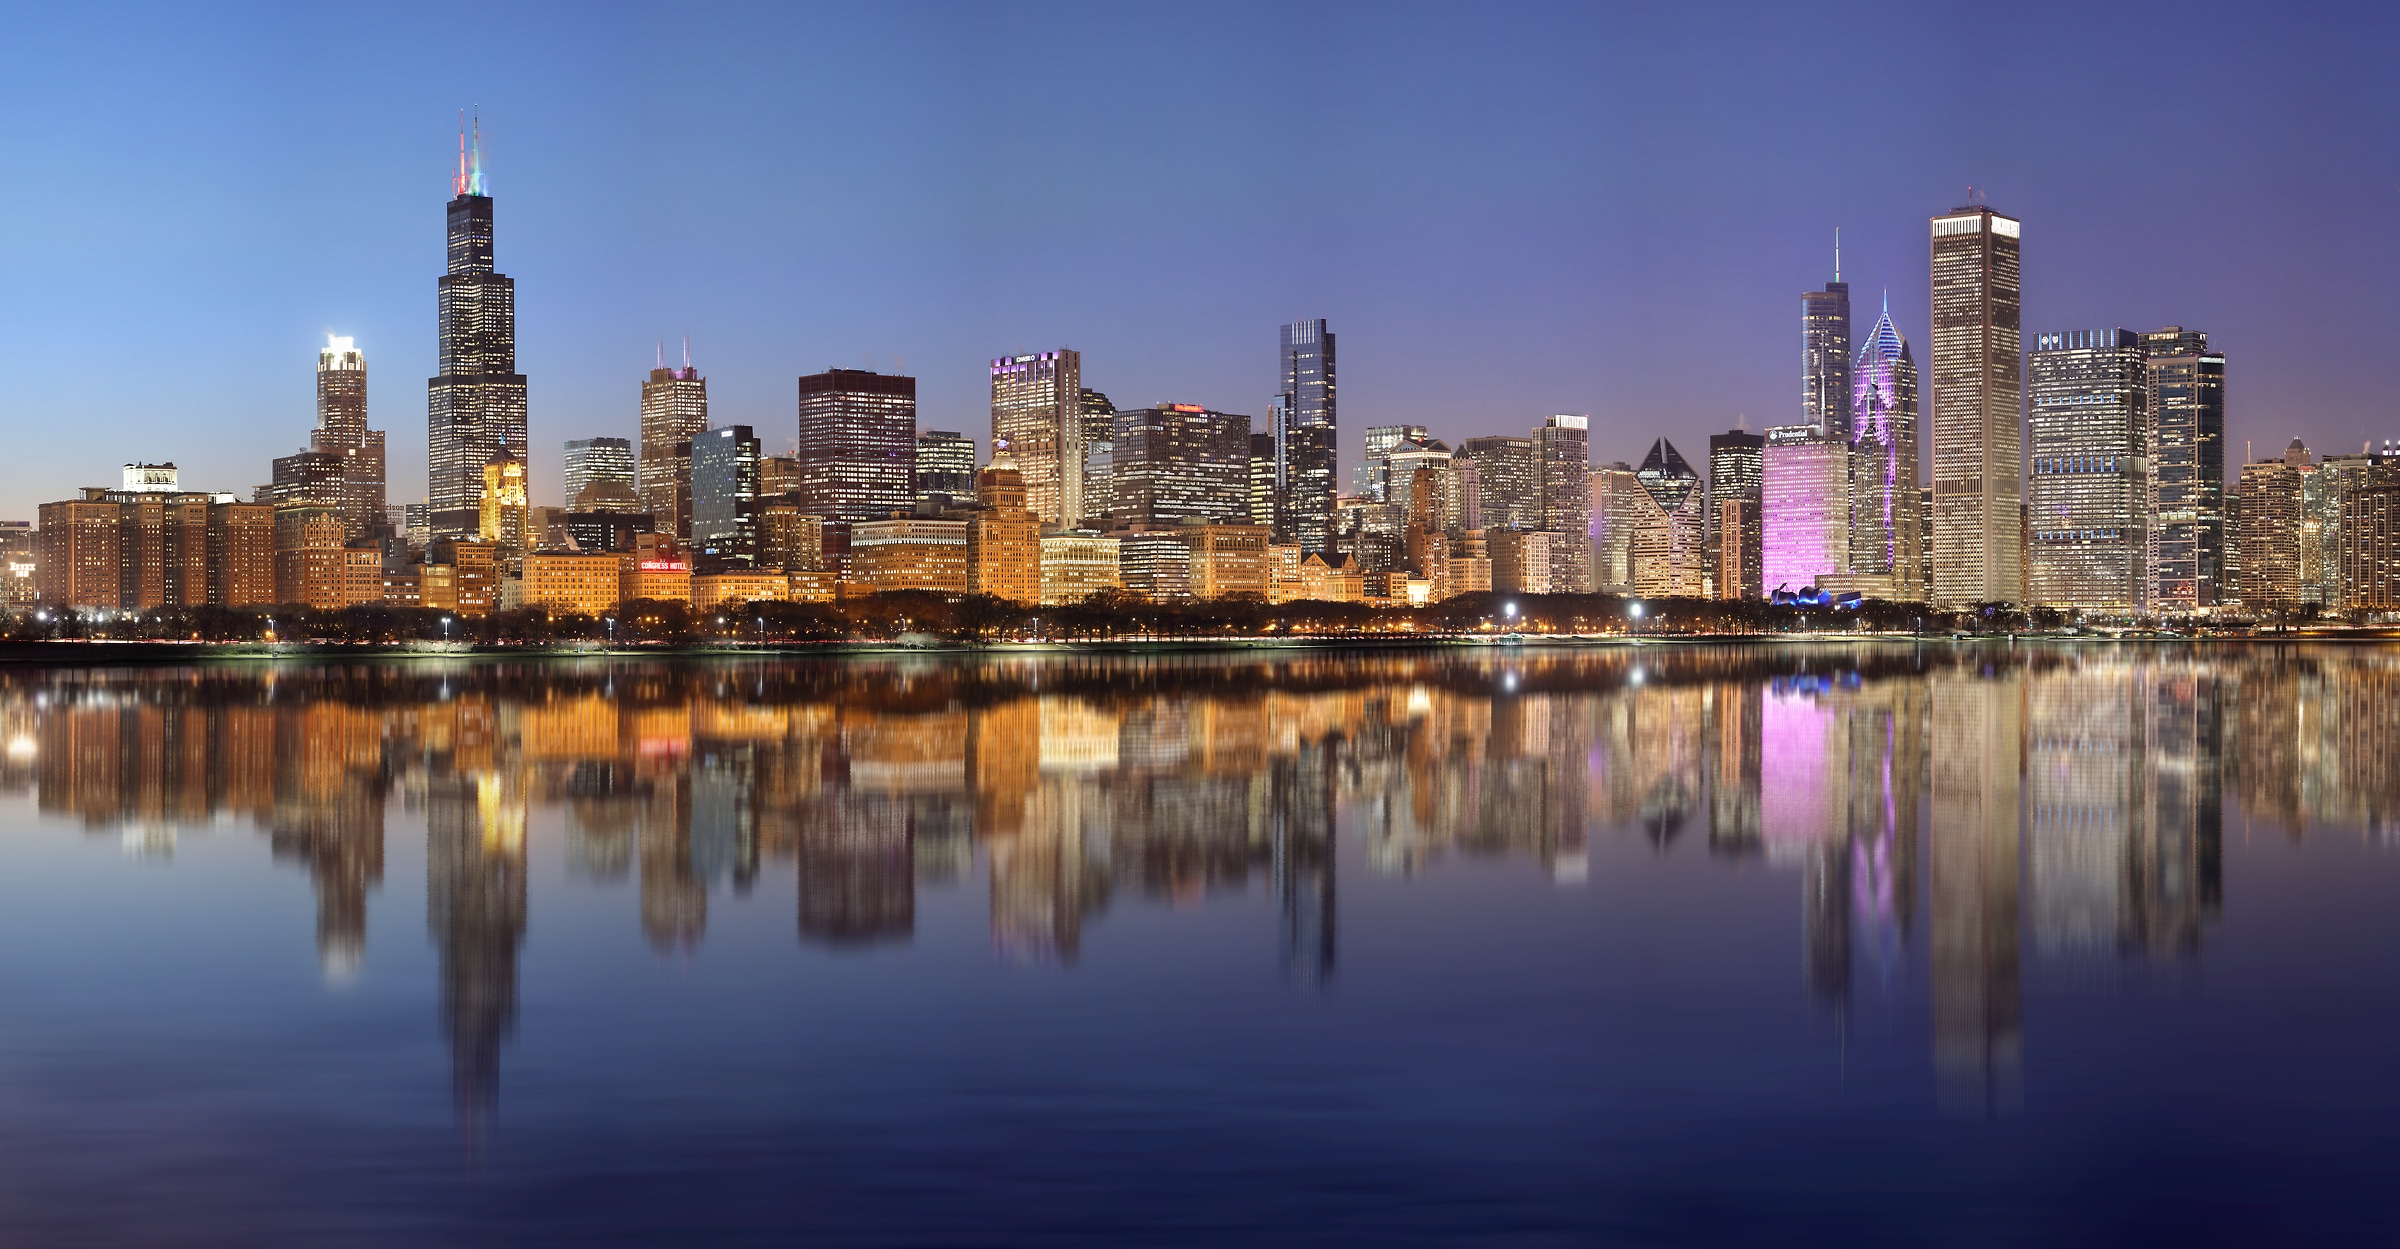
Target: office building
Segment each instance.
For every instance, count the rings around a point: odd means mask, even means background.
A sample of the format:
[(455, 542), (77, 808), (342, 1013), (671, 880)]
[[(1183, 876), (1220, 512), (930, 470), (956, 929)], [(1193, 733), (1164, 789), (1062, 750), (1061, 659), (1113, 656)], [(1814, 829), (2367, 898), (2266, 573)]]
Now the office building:
[(1336, 338), (1322, 318), (1283, 325), (1279, 332), (1278, 389), (1271, 418), (1280, 508), (1273, 525), (1278, 540), (1291, 542), (1309, 550), (1326, 549), (1331, 537), (1336, 490), (1337, 433)]
[(527, 446), (527, 379), (516, 371), (514, 285), (495, 269), (494, 200), (487, 194), (478, 134), (462, 147), (454, 182), (454, 196), (447, 206), (447, 271), (439, 281), (439, 373), (429, 381), (429, 497), (432, 530), (437, 537), (462, 537), (478, 531), (484, 467), (505, 448)]
[[(1248, 518), (1255, 523), (1273, 525), (1277, 507), (1277, 450), (1275, 434), (1270, 433), (1253, 433), (1248, 440), (1250, 444), (1247, 473)], [(1087, 491), (1091, 488), (1087, 471)]]
[(616, 610), (621, 600), (621, 558), (612, 552), (536, 552), (524, 556), (521, 593), (525, 604), (558, 612), (598, 617)]
[(749, 425), (732, 425), (704, 432), (691, 443), (691, 544), (705, 572), (756, 566), (759, 552), (757, 511), (760, 447)]
[(504, 450), (492, 456), (484, 468), (482, 489), (479, 493), (477, 540), (497, 547), (503, 573), (513, 570), (516, 560), (530, 547), (527, 472), (525, 462), (519, 457)]
[(1588, 441), (1588, 417), (1579, 415), (1553, 415), (1535, 434), (1536, 460), (1543, 529), (1558, 535), (1553, 542), (1553, 591), (1559, 593), (1589, 593), (1592, 589), (1592, 550), (1589, 538), (1591, 474)]
[(1849, 286), (1840, 279), (1837, 232), (1834, 279), (1821, 290), (1803, 294), (1803, 420), (1821, 436), (1847, 440), (1851, 435), (1852, 361)]
[(799, 501), (804, 510), (827, 518), (850, 521), (881, 518), (913, 509), (917, 495), (916, 378), (848, 369), (830, 369), (798, 379), (798, 421)]
[(352, 338), (328, 335), (327, 346), (320, 353), (317, 370), (317, 419), (310, 450), (338, 457), (342, 464), (342, 485), (338, 505), (353, 538), (387, 530), (385, 433), (368, 428), (366, 365)]
[(1892, 323), (1887, 302), (1879, 319), (1860, 345), (1852, 367), (1849, 586), (1876, 597), (1903, 602), (1920, 602), (1924, 599), (1918, 374), (1908, 343)]
[(936, 513), (960, 505), (973, 498), (978, 448), (973, 440), (959, 433), (947, 431), (926, 431), (917, 435), (915, 504), (919, 509)]
[(1189, 550), (1188, 572), (1190, 597), (1197, 600), (1253, 598), (1263, 601), (1268, 595), (1270, 580), (1268, 556), (1270, 528), (1264, 525), (1233, 522), (1182, 524), (1175, 531)]
[[(1590, 589), (1598, 593), (1628, 595), (1664, 593), (1673, 535), (1669, 517), (1633, 468), (1622, 462), (1613, 462), (1590, 470), (1588, 531), (1592, 566)], [(1567, 592), (1553, 579), (1553, 590)]]
[[(636, 465), (632, 441), (623, 438), (594, 437), (569, 440), (565, 443), (563, 487), (565, 504), (572, 510), (635, 510), (625, 504), (638, 504)], [(597, 485), (605, 488), (587, 499), (586, 493)], [(595, 504), (609, 504), (605, 509), (595, 508)]]
[(1024, 477), (1030, 508), (1044, 524), (1074, 525), (1090, 514), (1083, 490), (1085, 428), (1080, 353), (1069, 348), (990, 361), (992, 434), (995, 446), (1006, 441)]
[(849, 570), (843, 581), (843, 595), (914, 590), (963, 595), (969, 590), (968, 520), (901, 517), (853, 524), (851, 533)]
[(1970, 205), (1930, 219), (1933, 321), (1934, 605), (1951, 609), (2019, 598), (2023, 565), (2020, 296), (2020, 223), (1981, 205)]
[(1474, 464), (1478, 478), (1482, 527), (1489, 529), (1535, 529), (1541, 526), (1533, 440), (1527, 437), (1487, 436), (1465, 439), (1456, 450), (1455, 459)]
[[(1738, 429), (1711, 436), (1709, 443), (1711, 515), (1710, 546), (1712, 557), (1706, 569), (1718, 598), (1755, 598), (1763, 596), (1759, 523), (1761, 470), (1764, 436)], [(1729, 531), (1729, 518), (1740, 523)]]
[(637, 483), (641, 510), (652, 514), (663, 531), (688, 541), (690, 513), (689, 449), (691, 441), (709, 429), (709, 409), (706, 380), (690, 363), (687, 341), (681, 367), (671, 368), (663, 365), (663, 345), (658, 364), (642, 385), (640, 405), (640, 441)]
[(2149, 414), (2149, 611), (2163, 615), (2191, 614), (2215, 609), (2222, 587), (2225, 533), (2224, 456), (2225, 409), (2224, 398), (2225, 356), (2209, 351), (2206, 334), (2173, 326), (2144, 335)]
[(1083, 603), (1094, 594), (1123, 589), (1119, 568), (1119, 539), (1081, 529), (1042, 535), (1039, 539), (1040, 550), (1041, 602), (1045, 607)]
[(1422, 425), (1368, 426), (1364, 432), (1364, 459), (1354, 467), (1352, 493), (1376, 503), (1387, 502), (1389, 475), (1388, 455), (1394, 448), (1413, 440), (1425, 440), (1429, 431)]
[(1038, 604), (1042, 598), (1040, 522), (1026, 506), (1026, 491), (1021, 474), (1008, 448), (997, 449), (991, 462), (977, 476), (976, 500), (979, 506), (968, 518), (969, 591), (1020, 604)]
[(1551, 592), (1552, 541), (1555, 536), (1546, 530), (1486, 530), (1493, 590), (1499, 592), (1546, 594)]
[(1157, 603), (1188, 601), (1191, 597), (1191, 550), (1179, 533), (1170, 529), (1125, 532), (1119, 535), (1119, 572), (1124, 587), (1128, 592)]
[[(1113, 437), (1115, 408), (1106, 394), (1089, 388), (1082, 388), (1079, 405), (1086, 444), (1110, 441)], [(1087, 511), (1094, 510), (1087, 504)]]
[(2143, 611), (2149, 543), (2147, 386), (2142, 337), (2120, 328), (2039, 333), (2026, 359), (2028, 466), (2028, 598), (2033, 605), (2128, 616)]
[(1766, 432), (1761, 464), (1761, 579), (1767, 593), (1822, 585), (1848, 576), (1851, 526), (1849, 445), (1840, 438), (1819, 435), (1811, 425), (1775, 427)]
[[(1384, 454), (1384, 500), (1390, 505), (1400, 534), (1419, 517), (1419, 508), (1416, 497), (1419, 485), (1431, 482), (1437, 490), (1446, 486), (1448, 469), (1453, 458), (1452, 450), (1442, 440), (1425, 437), (1412, 437), (1390, 447)], [(1446, 528), (1438, 519), (1451, 510), (1445, 503), (1437, 502), (1423, 527), (1438, 533)], [(1430, 476), (1424, 475), (1423, 470), (1434, 470)]]
[(1701, 488), (1700, 476), (1665, 438), (1655, 440), (1637, 471), (1637, 478), (1657, 502), (1662, 512), (1673, 513), (1682, 506), (1688, 496)]
[(254, 501), (279, 506), (312, 506), (342, 510), (348, 487), (346, 460), (339, 454), (309, 450), (274, 459), (271, 463), (272, 482), (255, 493)]
[[(1248, 467), (1251, 418), (1186, 404), (1166, 404), (1115, 413), (1112, 520), (1118, 527), (1172, 524), (1187, 518), (1208, 521), (1237, 521), (1249, 517)], [(1033, 488), (1028, 472), (1029, 499)]]

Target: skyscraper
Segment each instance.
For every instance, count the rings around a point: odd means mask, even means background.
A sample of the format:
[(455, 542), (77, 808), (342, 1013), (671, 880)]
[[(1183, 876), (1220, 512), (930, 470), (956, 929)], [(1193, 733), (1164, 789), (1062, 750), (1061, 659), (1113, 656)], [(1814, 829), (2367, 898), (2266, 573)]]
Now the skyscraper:
[(1940, 607), (2019, 599), (2022, 562), (2022, 477), (2020, 293), (2020, 223), (1976, 203), (1930, 219), (1933, 321), (1934, 493), (1935, 509), (1934, 601)]
[(2149, 612), (2164, 614), (2192, 613), (2218, 605), (2224, 553), (2224, 355), (2208, 351), (2206, 334), (2172, 326), (2142, 336), (2146, 353), (2151, 496), (2150, 505)]
[(317, 425), (311, 439), (311, 451), (341, 456), (343, 486), (338, 504), (351, 538), (361, 537), (385, 525), (386, 467), (384, 432), (368, 429), (366, 365), (352, 338), (328, 335), (327, 347), (321, 351), (317, 371)]
[(1717, 598), (1757, 598), (1763, 594), (1762, 541), (1761, 524), (1763, 436), (1739, 429), (1712, 436), (1709, 443), (1710, 475), (1709, 490), (1712, 501), (1710, 547), (1715, 556), (1711, 570)]
[(691, 542), (700, 556), (716, 568), (754, 566), (758, 554), (757, 501), (760, 447), (750, 425), (731, 425), (704, 432), (691, 441)]
[(1590, 535), (1590, 462), (1588, 444), (1588, 416), (1554, 414), (1535, 434), (1543, 528), (1560, 535), (1553, 543), (1553, 591), (1560, 593), (1590, 593), (1593, 582)]
[(1920, 481), (1918, 372), (1907, 342), (1892, 323), (1887, 302), (1878, 321), (1859, 348), (1852, 371), (1850, 572), (1853, 588), (1894, 601), (1923, 601), (1923, 542)]
[[(1250, 435), (1247, 474), (1248, 515), (1250, 523), (1274, 527), (1279, 495), (1278, 486), (1278, 448), (1275, 435), (1269, 431)], [(1279, 540), (1281, 531), (1273, 531)]]
[(2242, 578), (2238, 596), (2245, 613), (2261, 619), (2277, 619), (2296, 611), (2302, 602), (2302, 557), (2304, 468), (2313, 472), (2304, 446), (2273, 459), (2245, 464), (2240, 477)]
[(447, 271), (439, 281), (439, 374), (429, 381), (429, 498), (433, 531), (436, 537), (467, 537), (479, 530), (483, 467), (504, 449), (526, 447), (527, 397), (525, 377), (515, 371), (514, 281), (495, 271), (493, 199), (487, 193), (477, 129), (472, 143), (463, 129), (452, 198), (447, 207)]
[(2035, 348), (2027, 354), (2029, 469), (2029, 602), (2045, 606), (2130, 615), (2144, 608), (2149, 520), (2146, 444), (2149, 436), (2144, 354), (2141, 336), (2121, 329), (2037, 333)]
[(849, 369), (831, 369), (798, 379), (798, 448), (801, 506), (806, 513), (847, 521), (872, 520), (912, 509), (916, 495), (916, 378)]
[(953, 431), (923, 431), (916, 437), (916, 503), (942, 511), (973, 497), (976, 468), (976, 448), (972, 439)]
[(690, 536), (683, 523), (690, 515), (688, 452), (690, 442), (708, 429), (709, 413), (706, 381), (690, 363), (687, 341), (681, 368), (664, 367), (662, 344), (658, 365), (649, 374), (641, 390), (641, 439), (638, 488), (643, 509), (652, 515), (661, 531), (683, 539)]
[(1279, 387), (1271, 414), (1279, 489), (1274, 534), (1278, 541), (1295, 543), (1305, 550), (1327, 550), (1332, 529), (1337, 451), (1336, 340), (1324, 319), (1295, 321), (1280, 328)]
[(1390, 502), (1390, 475), (1388, 457), (1392, 449), (1411, 439), (1424, 439), (1428, 433), (1426, 427), (1419, 425), (1368, 426), (1364, 432), (1364, 459), (1354, 467), (1353, 486), (1355, 494), (1379, 503)]
[(510, 566), (529, 549), (527, 474), (525, 460), (505, 449), (491, 456), (482, 470), (482, 483), (478, 493), (478, 526), (476, 535), (480, 541), (498, 545), (503, 566)]
[(584, 510), (584, 493), (593, 486), (605, 484), (620, 487), (628, 493), (634, 492), (636, 484), (633, 444), (624, 438), (595, 437), (569, 440), (565, 444), (563, 483), (565, 503), (569, 510)]
[(1837, 231), (1834, 278), (1823, 290), (1803, 293), (1803, 420), (1822, 436), (1847, 438), (1851, 432), (1852, 367), (1849, 286), (1840, 279), (1838, 235)]
[(1488, 436), (1468, 439), (1461, 443), (1455, 458), (1473, 463), (1478, 473), (1483, 526), (1488, 529), (1539, 529), (1540, 511), (1532, 439), (1524, 437)]
[(1003, 439), (1024, 478), (1029, 508), (1045, 524), (1072, 525), (1085, 518), (1087, 509), (1082, 490), (1084, 459), (1084, 415), (1080, 352), (1064, 348), (1054, 351), (991, 360), (992, 437), (996, 448)]
[(1171, 525), (1188, 518), (1210, 521), (1247, 521), (1250, 507), (1248, 476), (1250, 417), (1211, 411), (1197, 405), (1165, 404), (1146, 409), (1116, 412), (1113, 520), (1120, 525)]
[(1818, 434), (1814, 425), (1791, 425), (1767, 430), (1761, 461), (1761, 577), (1765, 592), (1824, 585), (1833, 580), (1846, 587), (1851, 540), (1850, 446), (1839, 437)]
[(1662, 512), (1675, 512), (1690, 494), (1700, 487), (1699, 476), (1668, 440), (1662, 438), (1654, 441), (1637, 472), (1637, 477), (1657, 502)]

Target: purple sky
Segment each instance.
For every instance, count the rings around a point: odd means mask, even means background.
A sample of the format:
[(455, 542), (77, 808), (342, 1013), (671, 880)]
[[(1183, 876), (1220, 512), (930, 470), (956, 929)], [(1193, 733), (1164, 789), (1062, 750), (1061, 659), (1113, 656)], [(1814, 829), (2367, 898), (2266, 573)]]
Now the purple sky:
[(311, 426), (313, 357), (327, 330), (355, 336), (371, 363), (371, 421), (390, 433), (393, 502), (421, 500), (436, 279), (457, 109), (481, 106), (502, 269), (519, 281), (520, 368), (530, 379), (537, 501), (555, 501), (562, 439), (635, 432), (638, 386), (658, 339), (690, 335), (720, 423), (751, 422), (774, 451), (793, 438), (795, 375), (829, 366), (903, 367), (920, 378), (922, 425), (987, 434), (987, 358), (1068, 344), (1121, 407), (1172, 399), (1262, 415), (1279, 321), (1324, 315), (1341, 337), (1344, 462), (1369, 424), (1420, 421), (1446, 437), (1529, 430), (1551, 411), (1591, 413), (1596, 459), (1635, 459), (1661, 433), (1699, 462), (1709, 431), (1794, 419), (1799, 405), (1798, 294), (1828, 278), (1834, 226), (1864, 325), (1880, 289), (1923, 360), (1928, 218), (1978, 188), (2025, 224), (2026, 329), (2196, 326), (2229, 355), (2230, 463), (2299, 435), (2321, 450), (2400, 433), (2390, 392), (2400, 209), (2400, 17), (2365, 5), (2298, 15), (2252, 7), (1439, 6), (1214, 5), (508, 8), (470, 41), (455, 8), (36, 8), (11, 16), (12, 67), (0, 80), (0, 152), (16, 192), (0, 200), (0, 331), (17, 363), (0, 408), (16, 438), (0, 469), (0, 516), (114, 477), (127, 458), (177, 460), (190, 487), (249, 491)]

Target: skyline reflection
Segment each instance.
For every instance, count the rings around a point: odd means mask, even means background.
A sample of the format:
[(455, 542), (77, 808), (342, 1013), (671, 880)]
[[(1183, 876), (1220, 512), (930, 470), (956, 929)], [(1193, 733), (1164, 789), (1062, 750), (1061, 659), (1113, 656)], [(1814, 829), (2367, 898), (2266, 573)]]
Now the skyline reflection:
[(1270, 904), (1275, 976), (1321, 992), (1340, 979), (1342, 854), (1373, 877), (1406, 878), (1468, 860), (1522, 864), (1570, 890), (1588, 881), (1601, 838), (1782, 874), (1797, 887), (1796, 984), (1816, 1009), (1844, 1017), (1862, 983), (1887, 986), (1923, 967), (1937, 1103), (1965, 1114), (2007, 1113), (2023, 1102), (2028, 962), (2167, 961), (2197, 957), (2224, 911), (2224, 804), (2292, 839), (2321, 824), (2359, 826), (2381, 839), (2400, 781), (2385, 757), (2400, 740), (2400, 656), (2368, 647), (1966, 647), (1871, 644), (1555, 649), (693, 663), (432, 663), (0, 672), (1, 786), (142, 856), (172, 856), (179, 830), (230, 821), (257, 826), (274, 861), (304, 870), (316, 897), (316, 950), (329, 979), (357, 974), (385, 865), (387, 824), (424, 822), (427, 910), (459, 1116), (470, 1124), (492, 1112), (519, 1007), (521, 956), (542, 900), (529, 894), (529, 815), (561, 813), (567, 886), (633, 885), (632, 927), (659, 954), (704, 958), (713, 908), (753, 905), (767, 864), (793, 871), (793, 939), (831, 952), (905, 948), (916, 936), (919, 888), (986, 879), (989, 945), (998, 960), (1072, 967), (1110, 907), (1189, 906), (1250, 894)]

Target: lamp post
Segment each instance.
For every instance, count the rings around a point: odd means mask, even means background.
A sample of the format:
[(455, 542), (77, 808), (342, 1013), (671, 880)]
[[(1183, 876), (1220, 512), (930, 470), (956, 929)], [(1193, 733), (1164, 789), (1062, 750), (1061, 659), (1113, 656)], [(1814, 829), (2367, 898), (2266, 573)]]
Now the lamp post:
[(1644, 615), (1644, 605), (1637, 601), (1630, 605), (1630, 614), (1634, 636), (1638, 638), (1642, 619)]
[(443, 638), (445, 646), (449, 645), (451, 631), (452, 617), (445, 615), (441, 621), (443, 632)]

